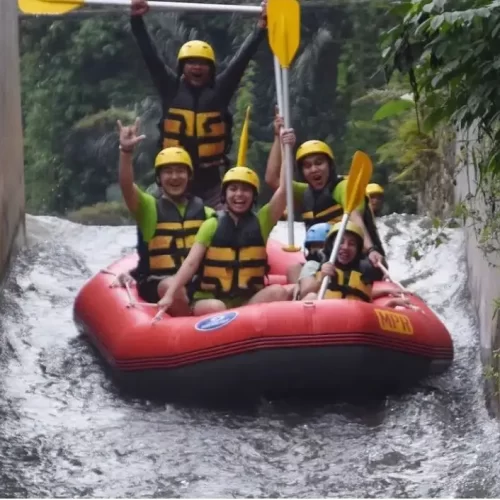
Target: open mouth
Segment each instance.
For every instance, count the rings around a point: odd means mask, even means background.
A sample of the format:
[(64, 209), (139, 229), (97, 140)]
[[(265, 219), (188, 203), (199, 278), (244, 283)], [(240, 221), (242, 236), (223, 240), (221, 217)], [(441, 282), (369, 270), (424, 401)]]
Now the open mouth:
[(203, 77), (203, 72), (199, 71), (191, 71), (190, 77), (191, 75), (191, 80), (198, 83), (202, 81)]
[(317, 185), (321, 184), (323, 180), (321, 174), (315, 174), (310, 177), (311, 181), (312, 184)]
[(238, 210), (242, 210), (246, 209), (246, 205), (248, 204), (244, 201), (233, 201), (232, 204), (233, 208)]

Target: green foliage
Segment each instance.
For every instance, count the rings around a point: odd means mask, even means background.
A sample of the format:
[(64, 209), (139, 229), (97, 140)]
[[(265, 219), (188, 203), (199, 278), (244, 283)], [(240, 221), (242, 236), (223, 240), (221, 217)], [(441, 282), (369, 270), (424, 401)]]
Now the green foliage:
[(412, 102), (401, 99), (396, 100), (392, 100), (386, 103), (380, 107), (374, 115), (373, 118), (375, 121), (379, 121), (388, 118), (400, 115), (404, 112), (414, 108), (414, 104)]
[[(381, 151), (387, 155), (393, 155), (411, 139), (409, 149), (403, 149), (402, 172), (396, 181), (410, 177), (422, 178), (424, 170), (437, 169), (442, 162), (440, 147), (449, 126), (464, 130), (475, 129), (482, 149), (481, 161), (477, 162), (467, 154), (463, 159), (476, 164), (479, 191), (483, 200), (496, 199), (494, 178), (500, 171), (500, 129), (499, 125), (500, 109), (500, 61), (497, 48), (500, 35), (500, 2), (488, 0), (417, 0), (398, 3), (391, 12), (395, 19), (392, 27), (382, 37), (387, 74), (392, 76), (395, 70), (408, 77), (412, 92), (418, 105), (418, 115), (402, 124), (398, 139)], [(487, 228), (495, 226), (493, 220), (480, 222), (485, 229), (478, 231), (483, 234), (494, 234)], [(467, 209), (468, 216), (477, 215), (473, 210)], [(464, 150), (470, 149), (470, 144), (466, 144)], [(419, 150), (417, 161), (414, 154)]]
[(432, 129), (439, 123), (451, 123), (463, 129), (478, 125), (481, 133), (492, 139), (490, 154), (484, 168), (499, 172), (500, 130), (498, 126), (500, 115), (500, 88), (498, 84), (500, 76), (500, 60), (497, 47), (500, 40), (500, 2), (483, 0), (422, 0), (398, 4), (394, 10), (403, 20), (386, 33), (384, 42), (387, 46), (384, 52), (390, 74), (394, 69), (409, 75), (413, 91), (417, 98), (429, 111), (425, 117), (424, 124), (426, 130)]
[[(138, 115), (141, 119), (141, 131), (147, 138), (138, 149), (135, 161), (135, 174), (139, 183), (145, 187), (153, 181), (153, 164), (158, 134), (157, 125), (161, 111), (158, 97), (130, 30), (128, 16), (116, 13), (84, 18), (67, 16), (62, 19), (44, 18), (26, 18), (21, 21), (23, 115), (25, 127), (26, 187), (28, 209), (35, 213), (63, 213), (106, 200), (109, 187), (117, 181), (117, 140), (116, 119), (129, 123)], [(362, 98), (385, 85), (385, 77), (380, 68), (381, 58), (376, 41), (388, 22), (381, 5), (338, 5), (332, 4), (302, 10), (302, 44), (290, 74), (292, 120), (299, 142), (314, 138), (325, 140), (333, 146), (340, 171), (345, 173), (355, 149), (363, 149), (375, 158), (378, 147), (390, 139), (390, 124), (374, 121), (372, 117), (380, 102)], [(224, 69), (253, 25), (255, 20), (245, 16), (176, 14), (156, 13), (145, 18), (148, 29), (166, 63), (175, 68), (178, 48), (187, 39), (204, 38), (215, 47), (219, 72)], [(275, 97), (272, 54), (264, 41), (247, 71), (232, 105), (234, 116), (234, 141), (231, 159), (236, 160), (240, 132), (246, 107), (251, 104), (251, 117), (248, 162), (263, 177), (273, 135), (272, 125)], [(391, 184), (386, 191), (386, 210), (410, 209), (401, 202), (399, 186)], [(387, 185), (394, 162), (378, 161), (373, 180)], [(264, 185), (259, 203), (267, 201), (272, 191)]]
[(78, 201), (72, 199), (73, 191), (81, 188), (74, 184), (81, 166), (75, 157), (68, 157), (65, 152), (69, 138), (76, 123), (83, 118), (111, 107), (129, 105), (145, 95), (147, 87), (138, 58), (129, 56), (136, 53), (134, 43), (126, 29), (128, 17), (117, 15), (110, 18), (103, 17), (80, 20), (68, 18), (56, 21), (44, 18), (26, 19), (21, 22), (21, 52), (23, 114), (25, 126), (26, 186), (28, 208), (35, 212), (63, 212), (79, 203), (93, 201), (82, 198)]

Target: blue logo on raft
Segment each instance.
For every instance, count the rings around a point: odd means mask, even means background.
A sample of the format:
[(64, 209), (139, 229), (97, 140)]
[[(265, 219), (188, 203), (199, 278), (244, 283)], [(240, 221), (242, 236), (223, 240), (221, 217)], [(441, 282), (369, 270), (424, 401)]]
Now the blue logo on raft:
[(234, 311), (229, 312), (220, 314), (201, 320), (195, 324), (195, 330), (206, 332), (216, 330), (221, 328), (232, 322), (238, 316), (238, 312)]

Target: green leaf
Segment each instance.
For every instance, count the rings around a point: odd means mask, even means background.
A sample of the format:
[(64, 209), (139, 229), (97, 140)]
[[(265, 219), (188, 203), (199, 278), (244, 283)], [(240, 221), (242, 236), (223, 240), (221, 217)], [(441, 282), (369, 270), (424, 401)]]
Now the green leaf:
[(414, 107), (414, 104), (407, 100), (399, 99), (390, 101), (381, 106), (375, 113), (372, 120), (379, 121), (384, 120), (384, 119), (397, 116), (401, 114), (406, 111), (408, 111)]

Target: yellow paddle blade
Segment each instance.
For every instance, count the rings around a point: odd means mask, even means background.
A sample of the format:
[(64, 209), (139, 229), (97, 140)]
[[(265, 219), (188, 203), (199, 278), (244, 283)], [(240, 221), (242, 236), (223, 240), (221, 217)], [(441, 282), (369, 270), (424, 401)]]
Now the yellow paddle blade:
[(18, 0), (18, 7), (24, 14), (39, 15), (59, 15), (68, 13), (83, 6), (84, 4), (84, 0), (59, 0), (55, 1), (47, 0)]
[(278, 59), (282, 68), (289, 68), (291, 63), (298, 49), (300, 42), (300, 6), (298, 0), (269, 0), (267, 6), (267, 14), (268, 34), (269, 44), (273, 53)]
[(250, 106), (248, 106), (247, 109), (244, 123), (242, 129), (241, 133), (238, 153), (237, 162), (237, 166), (246, 166), (247, 157), (247, 153), (249, 138), (249, 120)]
[(366, 188), (371, 178), (373, 169), (372, 161), (367, 154), (361, 151), (356, 151), (353, 158), (347, 180), (346, 207), (345, 212), (350, 213), (364, 200)]

